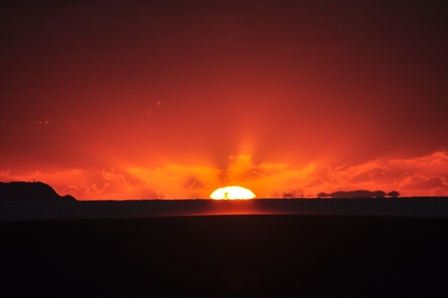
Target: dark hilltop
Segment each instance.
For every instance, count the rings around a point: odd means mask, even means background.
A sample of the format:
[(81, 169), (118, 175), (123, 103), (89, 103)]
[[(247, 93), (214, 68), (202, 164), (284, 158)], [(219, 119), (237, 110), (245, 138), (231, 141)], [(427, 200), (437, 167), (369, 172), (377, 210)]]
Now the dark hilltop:
[(58, 195), (54, 189), (50, 186), (44, 183), (40, 182), (25, 182), (21, 181), (19, 182), (0, 182), (0, 201), (76, 201), (76, 199), (69, 195), (62, 196)]

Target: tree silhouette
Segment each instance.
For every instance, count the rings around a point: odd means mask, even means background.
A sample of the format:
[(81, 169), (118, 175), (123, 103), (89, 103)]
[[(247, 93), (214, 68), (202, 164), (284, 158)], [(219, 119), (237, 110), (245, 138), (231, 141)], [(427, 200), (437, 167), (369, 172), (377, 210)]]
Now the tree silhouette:
[(398, 192), (394, 190), (390, 192), (387, 194), (389, 197), (395, 198), (399, 196), (400, 195), (399, 192)]

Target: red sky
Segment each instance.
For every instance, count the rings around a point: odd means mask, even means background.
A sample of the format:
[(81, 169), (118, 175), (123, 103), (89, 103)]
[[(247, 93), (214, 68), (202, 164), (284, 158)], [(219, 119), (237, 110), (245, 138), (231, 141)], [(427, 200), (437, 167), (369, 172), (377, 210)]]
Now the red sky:
[(61, 194), (71, 194), (78, 199), (208, 198), (213, 189), (227, 185), (238, 185), (250, 188), (259, 197), (282, 197), (286, 195), (314, 197), (320, 192), (357, 189), (399, 191), (402, 196), (448, 196), (448, 54), (448, 8), (444, 1), (288, 1), (40, 1), (18, 1), (8, 1), (0, 10), (0, 99), (0, 181), (37, 180), (50, 184)]

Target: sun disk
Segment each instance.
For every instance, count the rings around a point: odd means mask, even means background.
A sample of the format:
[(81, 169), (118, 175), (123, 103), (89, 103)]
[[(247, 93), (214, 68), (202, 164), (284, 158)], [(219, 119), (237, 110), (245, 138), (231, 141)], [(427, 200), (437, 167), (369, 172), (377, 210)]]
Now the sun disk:
[(226, 186), (228, 187), (219, 188), (214, 191), (210, 196), (212, 199), (219, 200), (229, 200), (242, 199), (244, 199), (242, 200), (255, 198), (255, 194), (250, 190), (249, 189), (238, 186)]

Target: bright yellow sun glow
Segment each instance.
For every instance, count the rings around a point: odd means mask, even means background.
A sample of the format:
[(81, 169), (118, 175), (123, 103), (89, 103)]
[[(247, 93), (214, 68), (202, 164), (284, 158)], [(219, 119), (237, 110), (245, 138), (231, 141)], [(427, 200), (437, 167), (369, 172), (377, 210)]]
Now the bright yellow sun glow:
[(255, 198), (255, 194), (250, 190), (239, 186), (226, 186), (228, 187), (219, 188), (214, 191), (210, 196), (212, 199), (219, 200), (230, 200), (241, 199), (243, 200)]

